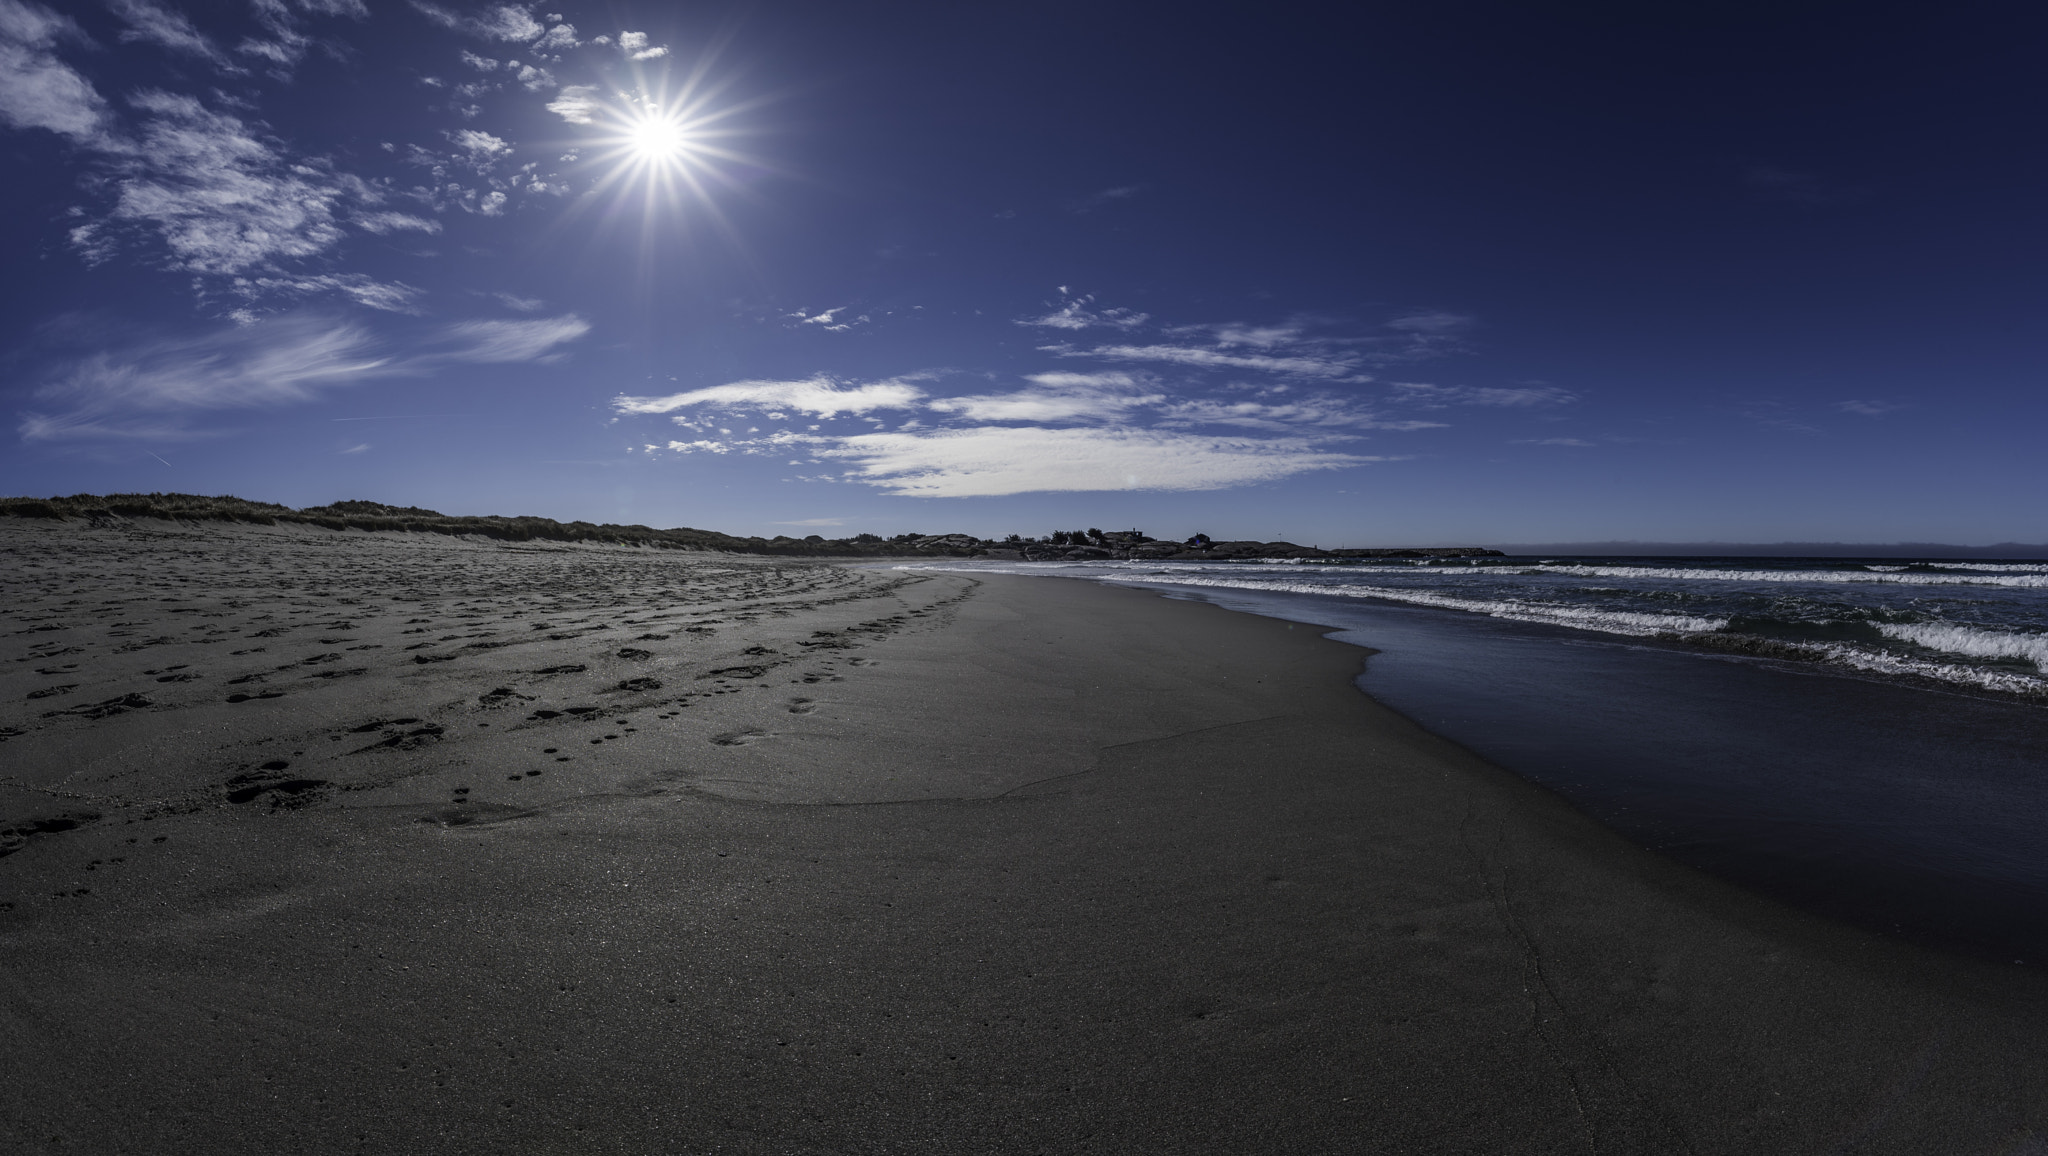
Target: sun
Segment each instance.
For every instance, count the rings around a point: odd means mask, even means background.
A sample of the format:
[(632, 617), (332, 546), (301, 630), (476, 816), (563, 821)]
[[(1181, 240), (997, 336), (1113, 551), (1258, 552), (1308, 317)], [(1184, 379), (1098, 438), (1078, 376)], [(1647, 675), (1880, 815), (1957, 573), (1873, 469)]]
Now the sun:
[(658, 165), (683, 162), (692, 150), (692, 141), (686, 126), (656, 109), (642, 110), (627, 126), (622, 136), (626, 151), (631, 158), (643, 164)]
[(622, 226), (637, 221), (646, 242), (662, 235), (681, 237), (707, 225), (732, 237), (734, 232), (719, 203), (725, 194), (742, 193), (773, 168), (761, 159), (735, 148), (753, 134), (750, 113), (766, 99), (733, 100), (731, 77), (714, 75), (708, 62), (681, 75), (636, 75), (634, 84), (603, 91), (599, 86), (569, 88), (550, 108), (581, 129), (567, 142), (568, 157), (589, 180), (572, 216), (594, 213), (601, 220)]

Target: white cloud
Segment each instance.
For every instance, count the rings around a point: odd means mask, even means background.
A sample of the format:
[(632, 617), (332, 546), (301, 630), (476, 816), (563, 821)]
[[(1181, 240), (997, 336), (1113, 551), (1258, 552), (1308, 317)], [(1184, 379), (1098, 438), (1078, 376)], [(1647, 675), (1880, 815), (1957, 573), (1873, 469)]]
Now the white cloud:
[(482, 39), (525, 43), (541, 38), (548, 31), (531, 16), (525, 7), (507, 4), (493, 5), (472, 16), (467, 16), (426, 0), (410, 0), (411, 6), (439, 26)]
[(1123, 373), (1080, 374), (1070, 373), (1043, 373), (1028, 377), (1034, 388), (1007, 393), (963, 396), (932, 400), (926, 407), (939, 413), (956, 414), (968, 420), (990, 422), (1109, 422), (1123, 419), (1136, 408), (1160, 405), (1168, 399), (1147, 383)]
[(1104, 346), (1088, 350), (1058, 349), (1060, 357), (1092, 357), (1116, 361), (1154, 361), (1203, 368), (1225, 368), (1248, 369), (1302, 377), (1368, 379), (1357, 375), (1357, 358), (1344, 354), (1309, 354), (1290, 356), (1227, 353), (1205, 348), (1165, 344)]
[(373, 212), (356, 215), (352, 221), (354, 225), (374, 234), (381, 235), (404, 231), (416, 231), (437, 235), (443, 228), (439, 221), (398, 212)]
[(539, 52), (558, 52), (579, 47), (581, 43), (577, 38), (577, 32), (573, 24), (561, 23), (550, 29), (537, 41), (530, 46), (533, 50)]
[(1469, 405), (1514, 408), (1529, 408), (1568, 404), (1578, 401), (1578, 396), (1564, 389), (1549, 386), (1509, 388), (1480, 387), (1448, 387), (1422, 383), (1393, 383), (1398, 399), (1407, 404), (1435, 407), (1446, 405)]
[(1069, 201), (1066, 206), (1072, 213), (1085, 214), (1110, 204), (1136, 196), (1144, 190), (1142, 185), (1130, 185), (1109, 188)]
[(1837, 403), (1837, 408), (1842, 411), (1867, 416), (1880, 416), (1904, 408), (1900, 403), (1881, 400), (1861, 399), (1852, 399)]
[(466, 152), (470, 161), (482, 168), (510, 154), (513, 149), (508, 142), (487, 132), (477, 130), (463, 129), (453, 133), (450, 138), (456, 146)]
[(593, 86), (564, 86), (556, 99), (548, 103), (546, 107), (570, 123), (581, 124), (591, 124), (599, 103), (595, 96), (597, 89)]
[(1386, 323), (1387, 327), (1401, 332), (1432, 335), (1448, 335), (1465, 331), (1472, 326), (1474, 320), (1470, 316), (1443, 311), (1423, 311), (1396, 318)]
[(500, 61), (473, 53), (465, 49), (460, 51), (460, 56), (464, 63), (481, 72), (488, 72), (496, 70), (500, 66)]
[(1190, 399), (1165, 406), (1163, 426), (1225, 425), (1278, 432), (1292, 432), (1308, 427), (1397, 430), (1404, 431), (1441, 427), (1443, 423), (1424, 421), (1387, 421), (1351, 400), (1330, 395), (1276, 403), (1246, 400), (1212, 399)]
[(21, 0), (0, 0), (0, 118), (16, 128), (39, 128), (83, 141), (100, 142), (106, 130), (107, 113), (105, 102), (86, 79), (57, 58), (53, 49), (60, 40), (84, 38), (72, 20)]
[(666, 448), (676, 452), (706, 452), (716, 454), (727, 454), (731, 452), (731, 447), (724, 443), (707, 440), (699, 440), (691, 442), (671, 441), (667, 443)]
[(398, 282), (382, 282), (363, 274), (324, 274), (307, 276), (234, 278), (230, 283), (237, 294), (251, 301), (270, 296), (307, 296), (328, 294), (344, 296), (364, 306), (381, 311), (407, 313), (414, 311), (414, 303), (424, 290)]
[(33, 394), (43, 408), (23, 415), (20, 432), (27, 441), (101, 437), (201, 437), (188, 421), (198, 412), (269, 407), (311, 401), (326, 391), (374, 379), (428, 375), (450, 363), (487, 364), (547, 360), (555, 348), (588, 332), (589, 324), (574, 316), (528, 321), (463, 322), (428, 333), (425, 351), (398, 353), (360, 324), (317, 315), (303, 314), (259, 320), (190, 337), (140, 342), (83, 357), (56, 368)]
[(619, 33), (618, 44), (622, 52), (634, 60), (643, 60), (659, 58), (668, 55), (669, 49), (665, 46), (649, 46), (647, 33), (642, 32), (627, 31)]
[(459, 323), (449, 328), (448, 335), (460, 344), (456, 350), (444, 355), (453, 360), (487, 363), (521, 362), (547, 359), (556, 347), (584, 336), (592, 329), (590, 323), (572, 313), (560, 317), (529, 320), (491, 320)]
[(1249, 346), (1269, 349), (1289, 346), (1302, 339), (1301, 327), (1291, 325), (1277, 326), (1253, 326), (1235, 323), (1215, 327), (1217, 345), (1225, 347)]
[(391, 360), (374, 352), (375, 343), (362, 327), (318, 317), (280, 318), (191, 338), (160, 341), (83, 358), (35, 392), (38, 401), (66, 406), (62, 413), (27, 413), (20, 431), (26, 440), (52, 440), (97, 436), (173, 436), (190, 431), (168, 419), (186, 411), (260, 407), (310, 400), (322, 390), (393, 372)]
[(278, 66), (277, 72), (287, 69), (301, 59), (313, 41), (300, 25), (299, 14), (352, 17), (360, 20), (369, 14), (362, 0), (258, 0), (250, 0), (257, 19), (271, 39), (246, 38), (235, 48), (238, 52), (268, 60)]
[(521, 67), (517, 74), (517, 78), (528, 91), (536, 92), (556, 85), (556, 80), (548, 70), (528, 64)]
[(1149, 319), (1148, 315), (1123, 308), (1112, 308), (1094, 312), (1088, 308), (1095, 300), (1093, 296), (1082, 296), (1067, 300), (1051, 312), (1034, 318), (1019, 319), (1016, 323), (1020, 325), (1070, 330), (1079, 330), (1095, 327), (1104, 327), (1129, 330), (1141, 326)]
[[(340, 213), (349, 201), (375, 200), (375, 195), (363, 182), (305, 162), (289, 162), (236, 117), (210, 112), (190, 97), (146, 90), (131, 101), (147, 115), (136, 152), (123, 165), (111, 221), (156, 233), (165, 247), (169, 267), (202, 274), (236, 275), (322, 254), (343, 239)], [(103, 235), (91, 233), (88, 242), (104, 242)]]
[(493, 294), (496, 299), (507, 307), (518, 312), (527, 313), (537, 312), (545, 307), (545, 302), (541, 299), (520, 297), (510, 293), (500, 291)]
[(1583, 439), (1567, 437), (1555, 437), (1539, 439), (1513, 439), (1510, 444), (1546, 445), (1551, 446), (1580, 447), (1593, 447), (1596, 443)]
[(152, 0), (110, 0), (109, 6), (129, 28), (121, 36), (122, 40), (154, 43), (171, 51), (193, 56), (218, 64), (226, 64), (226, 57), (214, 44), (194, 27), (187, 17)]
[(874, 433), (835, 438), (813, 451), (817, 456), (845, 461), (853, 466), (852, 478), (898, 495), (922, 497), (970, 497), (1053, 491), (1153, 490), (1176, 491), (1209, 490), (1276, 480), (1303, 472), (1347, 467), (1384, 459), (1332, 452), (1309, 440), (1212, 437), (1154, 430), (991, 426), (915, 433)]
[(822, 375), (795, 381), (742, 381), (659, 397), (619, 396), (611, 403), (618, 412), (628, 414), (666, 414), (694, 406), (728, 409), (775, 409), (800, 412), (828, 418), (844, 414), (864, 414), (877, 409), (906, 409), (914, 407), (926, 394), (901, 378), (849, 387)]

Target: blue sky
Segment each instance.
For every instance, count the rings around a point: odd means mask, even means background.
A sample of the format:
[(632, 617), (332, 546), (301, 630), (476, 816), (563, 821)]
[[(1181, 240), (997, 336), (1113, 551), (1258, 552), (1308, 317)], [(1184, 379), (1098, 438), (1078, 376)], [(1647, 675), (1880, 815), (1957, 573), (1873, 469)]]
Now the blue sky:
[(527, 6), (382, 0), (0, 2), (0, 188), (2, 492), (178, 490), (305, 504), (347, 499), (756, 533), (1042, 532), (1084, 526), (1354, 545), (1608, 540), (2048, 541), (2041, 440), (2047, 168), (2035, 137), (2048, 81), (2031, 56), (2048, 22), (2027, 5), (1301, 5), (1297, 6), (837, 4)]

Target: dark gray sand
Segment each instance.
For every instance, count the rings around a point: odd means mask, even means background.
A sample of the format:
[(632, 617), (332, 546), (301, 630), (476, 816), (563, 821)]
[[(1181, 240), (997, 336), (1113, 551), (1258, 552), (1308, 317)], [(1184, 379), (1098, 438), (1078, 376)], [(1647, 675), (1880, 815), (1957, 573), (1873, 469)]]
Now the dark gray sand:
[(1804, 917), (1636, 850), (1548, 795), (1410, 726), (1350, 685), (1367, 653), (1288, 624), (1074, 581), (900, 573), (603, 547), (535, 547), (277, 529), (18, 525), (0, 526), (8, 651), (0, 654), (0, 1025), (0, 1151), (21, 1152), (1451, 1153), (2021, 1153), (2048, 1152), (2048, 980), (2035, 972), (1945, 956)]

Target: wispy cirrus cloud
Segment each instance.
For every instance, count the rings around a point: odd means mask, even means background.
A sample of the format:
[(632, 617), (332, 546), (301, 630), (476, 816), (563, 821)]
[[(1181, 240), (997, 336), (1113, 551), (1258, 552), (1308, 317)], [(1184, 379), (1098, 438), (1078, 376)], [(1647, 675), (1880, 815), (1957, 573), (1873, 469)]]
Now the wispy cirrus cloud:
[(1136, 197), (1144, 191), (1144, 186), (1135, 184), (1107, 188), (1067, 201), (1066, 207), (1070, 213), (1086, 214), (1115, 203)]
[(1095, 298), (1091, 295), (1068, 297), (1065, 287), (1061, 287), (1062, 301), (1049, 312), (1039, 316), (1017, 319), (1018, 325), (1069, 330), (1082, 330), (1098, 327), (1129, 330), (1140, 327), (1149, 319), (1148, 315), (1125, 308), (1094, 309)]
[(1142, 490), (1165, 491), (1210, 490), (1271, 481), (1309, 471), (1344, 468), (1386, 459), (1336, 452), (1312, 440), (1232, 438), (1133, 428), (1047, 428), (1035, 426), (984, 426), (917, 433), (881, 432), (840, 437), (812, 451), (819, 457), (848, 463), (851, 477), (895, 495), (922, 497), (995, 496), (1031, 492)]
[(926, 397), (923, 390), (902, 377), (856, 386), (821, 374), (805, 379), (784, 381), (754, 380), (736, 382), (657, 397), (620, 396), (612, 404), (621, 414), (669, 414), (695, 407), (799, 412), (828, 419), (843, 414), (865, 414), (878, 409), (908, 409)]
[(295, 314), (217, 329), (199, 335), (133, 342), (64, 361), (48, 370), (33, 395), (37, 408), (23, 414), (18, 433), (28, 442), (100, 438), (188, 438), (208, 436), (211, 431), (192, 422), (203, 412), (263, 408), (310, 402), (330, 390), (376, 379), (429, 375), (447, 365), (543, 361), (589, 331), (589, 324), (574, 316), (514, 321), (473, 321), (435, 327), (403, 347), (358, 322), (317, 314)]
[(539, 39), (547, 32), (546, 27), (534, 19), (526, 8), (509, 4), (489, 5), (471, 14), (461, 13), (447, 7), (424, 0), (409, 0), (413, 8), (441, 27), (486, 40), (529, 42)]
[[(1364, 369), (1376, 360), (1409, 360), (1421, 339), (1465, 332), (1471, 320), (1458, 314), (1414, 312), (1361, 330), (1330, 319), (1153, 327), (1143, 315), (1104, 308), (1063, 288), (1060, 306), (1048, 315), (1017, 319), (1019, 324), (1073, 330), (1098, 327), (1149, 331), (1147, 338), (1092, 346), (1061, 344), (1038, 347), (1059, 362), (1093, 361), (1093, 366), (1043, 369), (1004, 381), (1001, 374), (936, 369), (870, 383), (821, 375), (794, 381), (743, 381), (657, 397), (619, 396), (612, 404), (621, 417), (656, 413), (702, 436), (646, 445), (650, 453), (729, 455), (735, 458), (787, 458), (790, 465), (840, 467), (787, 480), (858, 484), (903, 496), (964, 497), (1050, 491), (1219, 489), (1412, 456), (1361, 452), (1357, 444), (1379, 435), (1442, 428), (1448, 423), (1412, 412), (1468, 405), (1531, 409), (1570, 403), (1575, 395), (1554, 387), (1483, 388), (1408, 384), (1382, 389)], [(819, 420), (801, 429), (788, 424), (795, 413)]]
[(121, 36), (121, 40), (153, 43), (172, 52), (201, 59), (218, 66), (231, 66), (228, 56), (195, 27), (184, 14), (153, 0), (110, 0), (108, 7), (128, 26)]
[(1853, 399), (1837, 402), (1836, 407), (1839, 411), (1866, 416), (1881, 416), (1905, 408), (1901, 403), (1876, 399)]
[(1154, 362), (1208, 369), (1243, 369), (1313, 378), (1347, 378), (1371, 380), (1360, 373), (1360, 359), (1354, 355), (1282, 355), (1235, 353), (1217, 349), (1175, 344), (1097, 346), (1089, 349), (1059, 348), (1052, 350), (1062, 357), (1085, 358), (1129, 362)]
[(456, 323), (445, 331), (452, 348), (435, 356), (449, 360), (482, 363), (542, 361), (558, 355), (561, 347), (586, 335), (592, 329), (591, 324), (573, 313), (558, 317), (526, 320), (481, 320)]
[(1454, 405), (1529, 408), (1564, 405), (1576, 402), (1579, 397), (1570, 391), (1550, 386), (1510, 387), (1466, 387), (1404, 382), (1392, 385), (1395, 393), (1404, 403), (1427, 408), (1437, 408)]
[(251, 8), (267, 36), (249, 36), (237, 44), (236, 52), (270, 62), (280, 75), (301, 60), (313, 42), (312, 35), (305, 30), (303, 16), (339, 16), (361, 19), (369, 14), (362, 0), (251, 0)]

